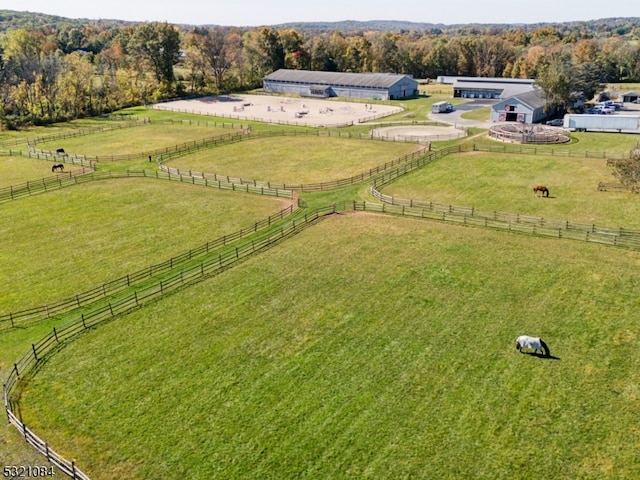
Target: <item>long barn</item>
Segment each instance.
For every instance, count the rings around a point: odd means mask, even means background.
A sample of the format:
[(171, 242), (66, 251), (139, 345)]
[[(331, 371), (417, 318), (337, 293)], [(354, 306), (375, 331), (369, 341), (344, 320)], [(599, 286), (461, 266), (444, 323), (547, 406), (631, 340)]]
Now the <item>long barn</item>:
[(416, 97), (418, 93), (418, 83), (411, 76), (407, 75), (384, 73), (346, 73), (299, 70), (280, 69), (263, 78), (263, 90), (266, 92), (299, 94), (301, 96), (321, 98), (334, 97), (369, 98), (370, 99), (389, 100)]

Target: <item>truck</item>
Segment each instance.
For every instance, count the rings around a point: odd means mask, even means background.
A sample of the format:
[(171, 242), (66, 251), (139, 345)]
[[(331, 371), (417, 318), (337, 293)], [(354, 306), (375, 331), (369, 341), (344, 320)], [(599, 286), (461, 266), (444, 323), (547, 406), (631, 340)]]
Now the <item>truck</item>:
[(621, 132), (622, 130), (640, 132), (640, 116), (632, 115), (624, 115), (580, 114), (568, 114), (564, 116), (564, 128), (577, 131), (614, 131)]
[(453, 111), (453, 108), (452, 104), (446, 101), (439, 101), (441, 102), (437, 102), (432, 105), (432, 113), (447, 113)]

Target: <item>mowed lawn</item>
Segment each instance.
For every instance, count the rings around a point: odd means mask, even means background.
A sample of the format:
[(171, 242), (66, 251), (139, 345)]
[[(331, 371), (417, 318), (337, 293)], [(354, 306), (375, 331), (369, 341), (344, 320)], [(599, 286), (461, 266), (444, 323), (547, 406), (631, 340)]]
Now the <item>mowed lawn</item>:
[(90, 156), (133, 155), (177, 146), (204, 139), (236, 134), (238, 130), (213, 126), (190, 124), (183, 124), (179, 122), (170, 123), (161, 120), (126, 128), (122, 128), (40, 143), (35, 146), (39, 149), (52, 151), (63, 147), (67, 153)]
[[(367, 214), (336, 215), (230, 270), (81, 336), (48, 359), (22, 395), (21, 411), (27, 424), (96, 480), (120, 478), (206, 479), (255, 478), (474, 478), (633, 479), (640, 478), (638, 412), (640, 408), (640, 326), (638, 312), (640, 253), (594, 245)], [(518, 353), (513, 342), (519, 334), (542, 335), (555, 358), (545, 359)]]
[(367, 172), (371, 169), (405, 156), (418, 150), (420, 146), (414, 144), (394, 143), (378, 141), (309, 135), (300, 135), (250, 139), (201, 151), (168, 161), (167, 165), (175, 168), (278, 183), (303, 184), (326, 182), (349, 178)]
[[(448, 155), (410, 174), (399, 178), (381, 189), (384, 194), (400, 198), (425, 200), (447, 205), (467, 206), (485, 210), (513, 213), (603, 226), (640, 228), (640, 196), (626, 191), (598, 191), (598, 182), (618, 183), (611, 167), (607, 167), (604, 159), (573, 158), (544, 155), (526, 155), (474, 152), (465, 154)], [(535, 198), (532, 190), (535, 185), (546, 185), (550, 191), (550, 198)]]
[(0, 204), (0, 219), (4, 239), (0, 245), (0, 312), (8, 313), (60, 300), (168, 259), (251, 225), (287, 207), (290, 202), (286, 200), (152, 179), (131, 179), (97, 181)]

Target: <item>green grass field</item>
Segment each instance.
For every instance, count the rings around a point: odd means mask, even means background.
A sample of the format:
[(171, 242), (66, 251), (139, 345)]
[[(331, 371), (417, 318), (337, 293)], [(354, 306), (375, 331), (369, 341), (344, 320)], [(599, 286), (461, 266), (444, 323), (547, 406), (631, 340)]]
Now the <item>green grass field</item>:
[[(55, 175), (51, 170), (52, 162), (12, 155), (12, 156), (0, 156), (0, 188), (5, 188), (13, 186), (21, 185), (29, 181), (36, 181), (44, 177)], [(72, 172), (83, 168), (70, 164), (66, 164), (65, 172)]]
[(150, 179), (115, 179), (98, 181), (6, 203), (0, 206), (4, 241), (0, 249), (0, 312), (7, 313), (26, 309), (65, 298), (165, 260), (250, 225), (286, 208), (288, 201), (183, 184), (173, 185), (166, 181)]
[(252, 139), (205, 150), (165, 162), (168, 166), (180, 169), (222, 174), (242, 178), (293, 184), (303, 184), (327, 182), (353, 177), (385, 163), (390, 162), (416, 151), (421, 146), (405, 143), (390, 143), (381, 141), (311, 136), (279, 137)]
[(229, 128), (201, 125), (188, 125), (177, 124), (169, 125), (153, 122), (124, 129), (110, 130), (89, 135), (66, 138), (37, 144), (37, 148), (44, 150), (54, 150), (62, 146), (67, 153), (91, 156), (132, 155), (183, 144), (197, 140), (232, 134), (237, 131)]
[[(597, 188), (599, 182), (614, 183), (619, 182), (603, 159), (570, 158), (557, 156), (501, 154), (472, 152), (474, 153), (443, 157), (413, 174), (402, 177), (381, 189), (384, 194), (402, 198), (427, 200), (447, 205), (468, 206), (493, 211), (514, 213), (582, 223), (635, 228), (640, 227), (640, 206), (637, 195), (626, 191), (599, 192)], [(550, 191), (550, 199), (533, 197), (532, 187), (539, 184), (546, 185)]]
[[(332, 218), (236, 268), (83, 336), (50, 359), (31, 384), (21, 403), (26, 422), (88, 469), (93, 478), (508, 478), (637, 478), (640, 472), (636, 457), (640, 431), (634, 427), (640, 402), (637, 373), (640, 360), (636, 306), (640, 253), (371, 215), (347, 215)], [(556, 359), (544, 359), (516, 353), (513, 339), (524, 332), (544, 336)]]
[[(46, 359), (23, 393), (19, 409), (28, 425), (93, 479), (138, 478), (473, 478), (636, 479), (640, 474), (640, 430), (634, 427), (640, 405), (637, 297), (640, 293), (640, 252), (375, 214), (346, 214), (333, 216), (233, 268), (82, 335)], [(271, 215), (285, 206), (284, 201), (163, 181), (130, 179), (95, 182), (0, 205), (4, 241), (0, 249), (0, 312), (51, 301), (179, 254)], [(612, 181), (604, 159), (474, 153), (448, 156), (387, 185), (383, 193), (408, 198), (615, 226), (637, 226), (637, 195), (596, 191), (597, 181)], [(226, 161), (212, 172), (279, 182), (291, 171), (294, 183), (344, 177), (397, 158), (410, 145), (321, 138), (295, 144), (288, 136), (246, 141), (173, 160), (168, 164), (202, 171)], [(5, 379), (14, 361), (65, 318), (0, 333), (0, 377)], [(6, 464), (45, 464), (12, 427), (0, 428), (0, 456)], [(576, 134), (566, 150), (628, 152), (630, 135)], [(311, 207), (371, 198), (365, 182), (340, 190), (302, 195), (301, 204)], [(0, 157), (0, 172), (12, 172), (14, 183), (37, 179), (48, 162)], [(514, 337), (524, 333), (543, 336), (556, 359), (544, 359), (515, 352)], [(133, 137), (108, 141), (99, 149), (138, 148), (136, 129), (127, 129)], [(549, 184), (552, 199), (533, 198), (531, 182)], [(76, 139), (83, 154), (96, 140), (87, 136)], [(414, 112), (426, 111), (431, 98), (415, 100)], [(140, 168), (133, 160), (117, 168)], [(150, 112), (154, 119), (177, 117)], [(176, 141), (165, 125), (167, 142)]]

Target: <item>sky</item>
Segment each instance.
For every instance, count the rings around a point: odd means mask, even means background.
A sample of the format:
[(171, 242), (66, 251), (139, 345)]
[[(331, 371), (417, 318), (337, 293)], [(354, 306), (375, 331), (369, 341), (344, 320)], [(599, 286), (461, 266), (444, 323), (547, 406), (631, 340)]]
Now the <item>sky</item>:
[(591, 20), (614, 17), (640, 17), (640, 0), (531, 0), (456, 0), (452, 1), (406, 0), (315, 0), (311, 1), (297, 0), (71, 0), (0, 0), (0, 9), (45, 13), (71, 18), (102, 19), (114, 19), (130, 21), (156, 21), (177, 24), (238, 26), (257, 26), (296, 22), (356, 20), (399, 20), (450, 25), (474, 23), (546, 23)]

